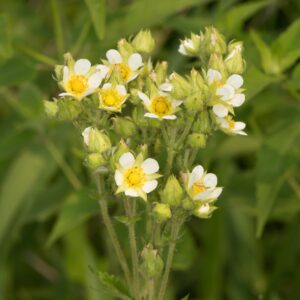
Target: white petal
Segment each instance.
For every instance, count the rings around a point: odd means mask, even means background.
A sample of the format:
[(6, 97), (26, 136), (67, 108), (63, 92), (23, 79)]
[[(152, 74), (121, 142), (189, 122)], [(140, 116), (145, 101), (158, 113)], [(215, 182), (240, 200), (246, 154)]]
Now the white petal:
[(117, 84), (116, 89), (119, 93), (120, 94), (123, 96), (125, 96), (127, 93), (126, 89), (124, 85), (118, 85)]
[(142, 188), (142, 189), (145, 193), (149, 193), (156, 189), (156, 188), (158, 184), (157, 180), (150, 180), (152, 181), (147, 181)]
[(115, 49), (111, 49), (106, 52), (106, 56), (110, 64), (117, 64), (122, 62), (122, 58), (120, 53), (116, 50)]
[(102, 88), (103, 89), (108, 89), (112, 87), (112, 84), (110, 83), (105, 83)]
[(138, 94), (139, 98), (143, 101), (146, 106), (149, 106), (150, 105), (150, 101), (149, 97), (145, 94), (141, 92), (138, 92)]
[(161, 84), (159, 87), (160, 90), (167, 92), (171, 92), (173, 88), (173, 85), (170, 83), (166, 83), (168, 82)]
[(68, 96), (73, 96), (73, 94), (65, 92), (61, 93), (59, 93), (60, 98), (61, 97)]
[(131, 55), (128, 60), (128, 64), (131, 70), (135, 71), (136, 70), (142, 66), (143, 64), (141, 55), (137, 53), (135, 53)]
[(133, 74), (129, 79), (128, 82), (133, 81), (138, 75), (138, 73)]
[(172, 103), (173, 107), (177, 107), (181, 105), (183, 102), (184, 101), (178, 100), (173, 100)]
[(158, 162), (155, 159), (149, 158), (147, 159), (143, 162), (141, 166), (146, 174), (151, 174), (155, 173), (159, 170), (159, 166)]
[(134, 164), (135, 160), (135, 159), (132, 153), (128, 152), (125, 153), (120, 157), (119, 162), (122, 167), (126, 169), (130, 167)]
[(84, 129), (82, 133), (83, 138), (84, 140), (84, 142), (87, 146), (89, 143), (89, 138), (90, 132), (92, 128), (93, 127), (88, 127)]
[(90, 76), (88, 80), (88, 84), (90, 88), (94, 88), (94, 89), (98, 87), (100, 85), (103, 78), (102, 74), (100, 72), (96, 72)]
[(196, 200), (205, 200), (210, 198), (211, 192), (209, 191), (205, 191), (203, 192), (202, 192), (198, 194), (193, 198)]
[(204, 172), (204, 168), (200, 165), (197, 166), (193, 168), (195, 169), (193, 169), (189, 179), (188, 188), (189, 188), (193, 185), (195, 181), (201, 180), (202, 177)]
[(212, 173), (209, 173), (205, 175), (203, 180), (205, 187), (211, 188), (212, 187), (216, 187), (217, 183), (217, 177), (216, 175)]
[(162, 119), (175, 120), (177, 118), (176, 115), (167, 115), (161, 118), (164, 118)]
[(241, 93), (237, 93), (239, 94), (235, 94), (231, 101), (230, 100), (231, 104), (235, 107), (238, 107), (242, 105), (244, 103), (245, 99), (245, 95)]
[(235, 88), (236, 89), (240, 88), (243, 84), (243, 80), (242, 76), (241, 76), (237, 74), (234, 74), (230, 76), (227, 81), (227, 84), (229, 84)]
[(88, 89), (83, 93), (82, 98), (87, 96), (91, 94), (95, 91), (95, 88), (90, 88)]
[(220, 104), (215, 105), (213, 107), (213, 111), (217, 116), (221, 118), (225, 117), (228, 113), (228, 111), (226, 107)]
[(216, 94), (220, 96), (222, 100), (226, 100), (231, 99), (234, 95), (235, 91), (233, 87), (230, 85), (226, 84), (216, 90)]
[(183, 44), (180, 44), (179, 49), (178, 47), (178, 52), (184, 55), (188, 55), (185, 48)]
[(109, 68), (106, 66), (102, 64), (100, 64), (96, 66), (96, 70), (100, 72), (103, 78), (105, 78), (109, 71)]
[(241, 135), (247, 136), (247, 133), (243, 131), (237, 131), (234, 133)]
[(145, 113), (144, 115), (145, 117), (154, 118), (158, 119), (160, 117), (152, 113)]
[(123, 181), (124, 177), (123, 179), (123, 174), (118, 170), (116, 170), (115, 173), (114, 178), (117, 185), (118, 186), (122, 185)]
[(222, 76), (220, 72), (216, 70), (212, 69), (209, 69), (207, 73), (207, 75), (208, 83), (211, 84), (215, 81), (220, 81), (222, 78)]
[(214, 189), (211, 193), (210, 197), (213, 199), (217, 199), (219, 197), (222, 192), (223, 188), (219, 187), (218, 187)]
[(209, 212), (210, 208), (210, 207), (208, 203), (201, 205), (198, 210), (199, 213), (201, 214), (205, 214)]
[(243, 122), (235, 122), (234, 130), (243, 130), (246, 126), (247, 125)]
[(138, 197), (139, 195), (137, 191), (131, 188), (130, 188), (126, 190), (125, 191), (125, 195), (132, 197)]
[(69, 70), (67, 66), (64, 66), (63, 71), (63, 79), (64, 85), (66, 83), (69, 77)]
[(75, 62), (74, 69), (75, 74), (85, 75), (90, 69), (91, 65), (91, 62), (87, 59), (80, 59)]

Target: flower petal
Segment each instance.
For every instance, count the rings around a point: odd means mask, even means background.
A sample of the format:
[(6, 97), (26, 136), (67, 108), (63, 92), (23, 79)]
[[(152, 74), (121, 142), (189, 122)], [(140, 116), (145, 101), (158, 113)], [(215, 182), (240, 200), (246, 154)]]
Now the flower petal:
[(125, 153), (120, 157), (119, 162), (122, 167), (126, 169), (130, 167), (134, 164), (135, 160), (135, 158), (132, 153), (128, 152)]
[(234, 74), (232, 75), (228, 78), (226, 83), (232, 86), (236, 89), (240, 88), (243, 84), (244, 81), (242, 76), (237, 74)]
[(138, 92), (138, 97), (143, 101), (146, 106), (149, 106), (150, 105), (150, 101), (149, 97), (145, 94), (141, 92)]
[(63, 81), (65, 85), (69, 77), (69, 68), (66, 66), (64, 66), (63, 71)]
[(65, 92), (61, 93), (59, 93), (60, 98), (61, 97), (68, 96), (73, 96), (73, 94)]
[(177, 118), (176, 115), (167, 115), (161, 118), (164, 118), (162, 119), (175, 120)]
[(90, 76), (88, 80), (88, 84), (90, 88), (94, 88), (94, 89), (98, 87), (100, 85), (103, 78), (103, 77), (101, 73), (102, 72), (96, 72)]
[(235, 107), (238, 107), (242, 105), (244, 103), (245, 99), (245, 95), (241, 93), (237, 93), (239, 94), (235, 94), (231, 101), (230, 100), (231, 104)]
[(110, 64), (117, 64), (122, 62), (122, 58), (120, 53), (118, 53), (120, 52), (114, 49), (111, 49), (106, 52), (106, 56)]
[(108, 89), (112, 87), (112, 84), (110, 83), (105, 83), (102, 87), (102, 89)]
[(171, 92), (173, 88), (173, 85), (171, 83), (165, 82), (166, 83), (162, 83), (159, 87), (160, 90), (167, 92)]
[(189, 178), (188, 187), (189, 188), (193, 185), (195, 181), (201, 180), (202, 177), (204, 172), (204, 168), (200, 165), (197, 166), (193, 168), (195, 169), (193, 169), (191, 174)]
[(120, 94), (123, 96), (125, 96), (127, 93), (126, 89), (124, 85), (118, 85), (117, 84), (116, 89), (119, 93)]
[(181, 105), (183, 102), (184, 101), (178, 100), (173, 100), (172, 103), (173, 107), (177, 107)]
[(185, 48), (183, 44), (180, 44), (179, 49), (178, 47), (178, 52), (182, 54), (183, 55), (188, 55), (188, 53), (187, 53)]
[(106, 66), (102, 64), (100, 64), (96, 66), (96, 70), (100, 72), (103, 78), (105, 78), (109, 71), (109, 68)]
[(84, 142), (87, 146), (89, 143), (89, 138), (90, 132), (92, 128), (93, 127), (88, 127), (84, 129), (82, 133), (83, 138), (84, 140)]
[(246, 126), (247, 125), (243, 122), (235, 122), (234, 130), (243, 130)]
[(220, 72), (216, 70), (212, 69), (209, 69), (207, 73), (207, 75), (208, 83), (211, 84), (215, 81), (220, 81), (222, 78), (222, 76)]
[(118, 186), (122, 185), (123, 181), (124, 177), (123, 179), (123, 174), (118, 170), (116, 170), (115, 173), (114, 178), (117, 185)]
[(228, 111), (226, 107), (220, 104), (217, 104), (213, 106), (213, 111), (217, 116), (221, 118), (225, 117), (228, 113)]
[(159, 166), (158, 162), (155, 159), (149, 158), (147, 159), (143, 162), (141, 166), (146, 174), (151, 174), (155, 173), (159, 170)]
[(142, 188), (142, 189), (145, 193), (149, 193), (156, 189), (157, 185), (158, 185), (158, 181), (156, 180), (150, 180), (152, 181), (147, 181)]
[(74, 69), (75, 74), (84, 75), (90, 70), (91, 66), (91, 62), (87, 59), (80, 59), (75, 62)]
[(141, 55), (137, 53), (135, 53), (131, 55), (128, 60), (128, 64), (131, 70), (135, 71), (136, 70), (142, 66), (143, 64)]
[(145, 117), (154, 118), (158, 119), (160, 117), (152, 113), (145, 113), (144, 115)]
[(216, 175), (212, 173), (209, 173), (205, 175), (203, 180), (205, 187), (212, 188), (216, 187), (217, 183), (217, 177)]
[(235, 91), (233, 87), (231, 85), (226, 84), (224, 85), (222, 87), (218, 88), (217, 87), (216, 94), (222, 97), (220, 98), (225, 101), (232, 98), (234, 95)]
[(137, 191), (131, 188), (125, 190), (125, 195), (132, 197), (138, 197), (139, 195)]
[(218, 198), (222, 192), (223, 188), (219, 187), (216, 187), (211, 193), (210, 197), (214, 200)]
[(206, 200), (210, 198), (211, 192), (209, 191), (205, 191), (203, 192), (202, 192), (198, 194), (193, 198), (196, 200)]

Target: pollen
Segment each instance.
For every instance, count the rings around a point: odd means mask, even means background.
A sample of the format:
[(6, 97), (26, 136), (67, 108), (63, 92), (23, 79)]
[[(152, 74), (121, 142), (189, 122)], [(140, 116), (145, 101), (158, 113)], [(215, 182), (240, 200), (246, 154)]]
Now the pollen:
[(166, 116), (166, 115), (170, 114), (171, 110), (171, 106), (168, 100), (167, 101), (167, 97), (161, 96), (154, 98), (151, 102), (151, 110), (152, 112), (160, 117)]
[(130, 79), (132, 72), (129, 66), (125, 63), (118, 63), (120, 64), (115, 64), (114, 67), (120, 74), (122, 78), (126, 81), (128, 81)]
[(66, 87), (66, 91), (77, 96), (81, 95), (82, 94), (87, 90), (88, 86), (88, 82), (86, 77), (81, 75), (72, 75), (68, 81)]
[(192, 187), (192, 189), (193, 195), (197, 195), (201, 193), (206, 191), (206, 189), (204, 185), (203, 186), (202, 182), (195, 182)]
[(138, 167), (131, 167), (133, 168), (129, 168), (124, 175), (125, 181), (129, 187), (133, 188), (137, 188), (143, 186), (145, 181), (145, 174), (142, 168)]
[(105, 107), (107, 108), (108, 107), (116, 109), (120, 109), (121, 106), (124, 99), (124, 96), (119, 93), (115, 88), (107, 88), (109, 89), (105, 89), (100, 92), (101, 98), (101, 106), (105, 108)]

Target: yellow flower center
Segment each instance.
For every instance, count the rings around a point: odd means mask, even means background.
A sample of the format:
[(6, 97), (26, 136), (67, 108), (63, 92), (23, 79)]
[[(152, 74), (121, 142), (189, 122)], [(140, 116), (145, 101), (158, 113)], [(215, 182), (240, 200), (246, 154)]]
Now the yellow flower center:
[(82, 75), (72, 75), (68, 81), (66, 85), (66, 91), (77, 96), (78, 96), (85, 92), (88, 88), (88, 81), (86, 77)]
[(120, 109), (120, 108), (124, 99), (124, 96), (119, 93), (115, 88), (109, 88), (101, 91), (100, 93), (102, 101), (100, 107), (108, 108), (107, 107), (118, 109)]
[(228, 123), (229, 129), (234, 129), (235, 127), (235, 123), (231, 116), (227, 115), (229, 116), (226, 116), (225, 118)]
[(198, 181), (199, 182), (195, 182), (192, 187), (192, 192), (194, 196), (199, 194), (200, 193), (205, 192), (206, 190), (205, 185), (204, 187), (203, 183)]
[(132, 72), (129, 66), (125, 63), (118, 63), (120, 64), (115, 64), (114, 67), (120, 74), (122, 78), (126, 81), (128, 81), (130, 79)]
[(171, 108), (171, 106), (169, 102), (165, 96), (158, 96), (151, 101), (151, 110), (152, 112), (160, 117), (166, 116), (166, 115), (170, 114)]
[(124, 175), (125, 181), (129, 187), (136, 188), (143, 186), (145, 181), (145, 174), (142, 168), (140, 167), (132, 167), (127, 170)]

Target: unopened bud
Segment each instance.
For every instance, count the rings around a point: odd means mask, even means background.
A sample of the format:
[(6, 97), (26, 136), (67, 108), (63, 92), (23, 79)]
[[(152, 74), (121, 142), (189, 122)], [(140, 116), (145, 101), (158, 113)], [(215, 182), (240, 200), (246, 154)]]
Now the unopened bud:
[(69, 67), (67, 68), (73, 69), (74, 67), (75, 62), (74, 59), (70, 53), (65, 53), (64, 55), (65, 65)]
[(136, 35), (132, 42), (133, 47), (137, 50), (135, 51), (146, 53), (148, 54), (152, 52), (155, 46), (155, 41), (152, 36), (150, 30), (142, 30)]
[(173, 86), (171, 93), (174, 98), (177, 99), (182, 99), (188, 96), (191, 92), (191, 85), (187, 79), (177, 73), (173, 72), (170, 77), (172, 86)]
[(107, 135), (95, 128), (89, 127), (87, 127), (82, 133), (83, 138), (89, 152), (98, 153), (102, 153), (110, 149), (111, 147), (111, 143), (109, 138)]
[(214, 206), (213, 205), (208, 203), (203, 203), (205, 204), (200, 204), (196, 206), (197, 207), (193, 210), (193, 214), (199, 218), (201, 218), (205, 219), (210, 218), (213, 212), (214, 211), (218, 208)]
[(200, 91), (196, 92), (195, 92), (187, 97), (184, 102), (184, 106), (186, 107), (189, 112), (194, 112), (201, 111), (203, 108), (202, 92)]
[(152, 278), (157, 276), (160, 275), (163, 269), (164, 265), (163, 261), (158, 252), (156, 249), (154, 249), (152, 245), (147, 245), (143, 250), (141, 254), (143, 261), (142, 265), (142, 269), (146, 276)]
[(194, 209), (195, 207), (194, 201), (189, 197), (185, 197), (187, 198), (184, 198), (182, 202), (182, 206), (185, 210), (190, 211)]
[(203, 42), (204, 46), (203, 48), (207, 55), (214, 53), (220, 54), (224, 54), (226, 51), (226, 42), (224, 36), (215, 28), (211, 26), (212, 27), (206, 27), (205, 29), (204, 40)]
[(118, 145), (117, 148), (113, 148), (112, 151), (113, 152), (110, 160), (110, 164), (111, 168), (115, 168), (115, 167), (119, 162), (119, 160), (122, 155), (123, 154), (130, 151), (129, 147), (128, 146), (125, 142), (124, 140), (121, 140)]
[(207, 138), (205, 134), (199, 133), (193, 133), (188, 136), (188, 143), (192, 148), (201, 149), (206, 147), (206, 142)]
[(62, 65), (55, 65), (54, 71), (55, 73), (55, 79), (59, 82), (61, 82), (63, 79), (63, 72), (64, 66)]
[(164, 82), (166, 81), (167, 75), (168, 63), (166, 61), (162, 61), (164, 62), (157, 63), (155, 67), (154, 72), (155, 73), (151, 74), (151, 78), (155, 81), (158, 86)]
[(129, 118), (124, 118), (118, 117), (114, 119), (113, 120), (113, 125), (116, 133), (122, 137), (125, 138), (132, 136), (135, 134), (136, 134), (137, 130), (136, 126), (133, 121)]
[(171, 212), (169, 204), (163, 203), (155, 203), (153, 209), (154, 217), (157, 222), (158, 223), (162, 223), (166, 221), (171, 218)]
[(227, 71), (222, 55), (215, 53), (214, 53), (210, 55), (210, 58), (208, 64), (208, 68), (211, 69), (218, 70), (225, 78), (227, 74)]
[(168, 204), (172, 207), (178, 207), (181, 203), (182, 198), (183, 194), (183, 190), (180, 184), (174, 175), (171, 175), (168, 179), (166, 184), (165, 187), (161, 193), (161, 198), (162, 202)]
[(118, 49), (122, 57), (126, 57), (127, 58), (132, 54), (134, 53), (134, 49), (131, 44), (126, 41), (126, 39), (122, 39), (118, 41)]
[(88, 168), (92, 169), (93, 170), (97, 169), (98, 167), (103, 166), (106, 162), (106, 161), (102, 155), (103, 154), (97, 153), (90, 153), (92, 154), (88, 154), (88, 156), (86, 158), (85, 162)]
[(198, 133), (209, 134), (211, 131), (213, 126), (212, 125), (212, 121), (210, 115), (210, 113), (206, 110), (200, 112), (193, 126), (193, 132)]
[(246, 65), (245, 60), (244, 60), (242, 55), (243, 49), (243, 43), (241, 42), (233, 42), (229, 44), (228, 49), (229, 54), (228, 55), (225, 59), (225, 64), (229, 73), (232, 74), (240, 74), (244, 72)]
[(200, 47), (203, 37), (202, 35), (198, 35), (193, 33), (191, 34), (191, 38), (187, 38), (181, 41), (178, 51), (182, 54), (188, 56), (198, 56), (200, 51)]
[(81, 107), (78, 101), (71, 98), (64, 98), (57, 101), (58, 108), (57, 115), (57, 117), (61, 120), (72, 120), (76, 119), (81, 112)]
[(58, 111), (58, 106), (56, 101), (49, 101), (45, 100), (44, 102), (44, 106), (45, 112), (48, 117), (52, 118), (56, 116)]

